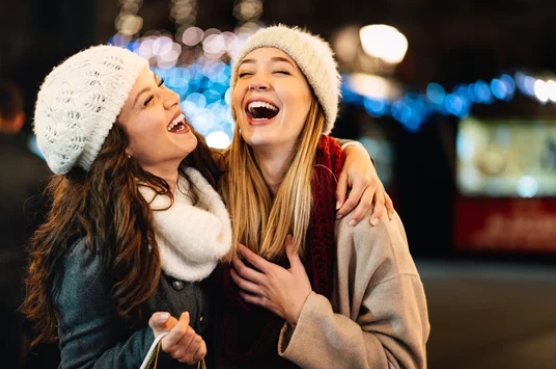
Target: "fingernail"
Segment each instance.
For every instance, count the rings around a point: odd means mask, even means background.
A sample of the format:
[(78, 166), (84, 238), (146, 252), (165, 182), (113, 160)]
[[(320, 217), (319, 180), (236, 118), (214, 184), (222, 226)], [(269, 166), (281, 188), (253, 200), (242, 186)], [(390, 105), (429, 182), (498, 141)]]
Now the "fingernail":
[(342, 215), (338, 213), (336, 216), (336, 219), (340, 219), (342, 216)]
[(169, 313), (162, 313), (161, 315), (160, 313), (160, 318), (159, 318), (161, 323), (162, 323), (166, 322), (169, 318)]
[(356, 223), (357, 222), (353, 219), (352, 218), (349, 222), (349, 226), (354, 226)]
[(379, 220), (378, 218), (374, 218), (371, 220), (371, 224), (374, 226), (376, 226), (378, 224)]
[(336, 202), (336, 206), (335, 210), (338, 210), (340, 207), (340, 202), (338, 201)]

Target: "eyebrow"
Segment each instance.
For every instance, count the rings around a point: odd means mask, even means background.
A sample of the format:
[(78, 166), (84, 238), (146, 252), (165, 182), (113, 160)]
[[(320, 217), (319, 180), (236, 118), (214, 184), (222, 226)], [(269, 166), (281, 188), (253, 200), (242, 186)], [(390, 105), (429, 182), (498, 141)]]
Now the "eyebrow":
[(152, 89), (151, 88), (149, 85), (148, 87), (146, 87), (139, 92), (136, 97), (133, 105), (134, 106), (136, 105), (138, 100), (140, 96), (146, 92), (147, 92)]
[[(146, 92), (149, 92), (147, 91), (151, 90), (151, 86), (146, 86), (148, 87), (143, 88), (137, 95), (133, 104), (133, 106), (135, 106), (140, 96)], [(152, 72), (153, 77), (155, 80), (156, 83), (158, 81), (156, 73)]]
[[(275, 56), (275, 57), (270, 58), (271, 62), (285, 62), (291, 65), (293, 65), (293, 64), (291, 60), (287, 58), (279, 56)], [(254, 64), (256, 62), (255, 59), (244, 59), (240, 64), (240, 66), (246, 63)]]

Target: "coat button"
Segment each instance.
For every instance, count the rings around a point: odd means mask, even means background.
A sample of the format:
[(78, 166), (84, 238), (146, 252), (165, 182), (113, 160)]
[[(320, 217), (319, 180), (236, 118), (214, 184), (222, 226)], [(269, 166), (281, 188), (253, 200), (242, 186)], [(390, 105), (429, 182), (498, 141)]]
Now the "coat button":
[(185, 283), (183, 281), (179, 280), (173, 280), (172, 282), (172, 286), (176, 291), (180, 291), (184, 289), (185, 285)]

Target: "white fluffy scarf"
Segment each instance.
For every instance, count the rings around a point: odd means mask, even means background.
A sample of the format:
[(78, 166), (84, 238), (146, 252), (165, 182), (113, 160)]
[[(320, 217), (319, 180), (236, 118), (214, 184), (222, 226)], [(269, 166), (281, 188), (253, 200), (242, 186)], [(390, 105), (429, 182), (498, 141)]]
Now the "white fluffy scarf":
[(190, 185), (184, 178), (179, 177), (174, 196), (174, 202), (169, 209), (170, 199), (166, 196), (157, 195), (152, 189), (140, 185), (140, 191), (153, 210), (155, 232), (161, 258), (161, 267), (166, 274), (177, 279), (188, 281), (198, 281), (207, 277), (215, 268), (219, 259), (226, 255), (230, 249), (232, 240), (230, 219), (226, 208), (219, 195), (198, 171), (188, 167), (185, 171), (199, 192), (199, 200), (194, 206), (189, 196)]

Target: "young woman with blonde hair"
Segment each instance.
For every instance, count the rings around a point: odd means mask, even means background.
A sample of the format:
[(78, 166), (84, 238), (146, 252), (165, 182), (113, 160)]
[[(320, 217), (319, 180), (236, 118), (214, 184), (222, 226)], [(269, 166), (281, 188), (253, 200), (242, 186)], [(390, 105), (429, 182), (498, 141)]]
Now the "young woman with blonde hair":
[(346, 156), (335, 141), (328, 136), (337, 117), (339, 94), (339, 77), (330, 47), (325, 41), (301, 29), (282, 26), (273, 26), (259, 31), (248, 39), (234, 60), (232, 82), (232, 107), (237, 126), (232, 145), (225, 155), (228, 168), (222, 179), (224, 197), (231, 215), (233, 233), (237, 242), (231, 255), (232, 262), (224, 265), (220, 272), (223, 289), (218, 307), (218, 355), (220, 368), (369, 368), (426, 369), (426, 343), (430, 332), (424, 290), (410, 253), (402, 222), (396, 214), (391, 221), (380, 222), (375, 228), (365, 221), (350, 227), (348, 217), (336, 219), (334, 209), (337, 180)]

